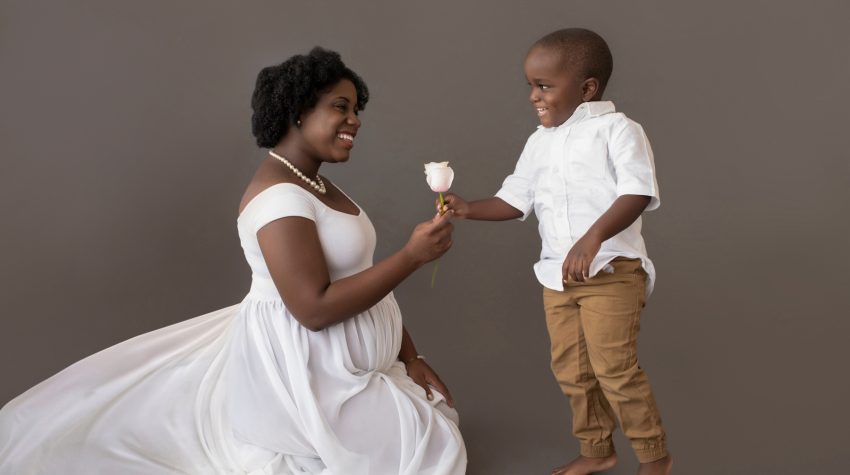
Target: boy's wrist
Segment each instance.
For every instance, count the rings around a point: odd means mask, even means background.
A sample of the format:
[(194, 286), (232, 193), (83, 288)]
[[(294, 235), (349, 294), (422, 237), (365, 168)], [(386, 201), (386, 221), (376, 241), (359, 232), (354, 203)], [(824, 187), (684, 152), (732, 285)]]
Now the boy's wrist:
[(600, 243), (604, 241), (606, 239), (602, 234), (600, 231), (590, 228), (586, 233), (584, 237), (590, 240), (596, 241)]
[(472, 202), (467, 202), (456, 211), (456, 216), (460, 218), (471, 218), (473, 206)]

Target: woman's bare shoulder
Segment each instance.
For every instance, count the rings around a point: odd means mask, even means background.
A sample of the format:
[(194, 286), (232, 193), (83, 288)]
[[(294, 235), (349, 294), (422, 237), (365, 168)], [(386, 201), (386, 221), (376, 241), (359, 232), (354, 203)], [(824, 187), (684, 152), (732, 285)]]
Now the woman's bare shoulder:
[(257, 195), (273, 185), (284, 183), (295, 183), (292, 178), (283, 173), (276, 167), (270, 167), (266, 162), (259, 166), (257, 171), (246, 187), (239, 205), (240, 215), (245, 208)]

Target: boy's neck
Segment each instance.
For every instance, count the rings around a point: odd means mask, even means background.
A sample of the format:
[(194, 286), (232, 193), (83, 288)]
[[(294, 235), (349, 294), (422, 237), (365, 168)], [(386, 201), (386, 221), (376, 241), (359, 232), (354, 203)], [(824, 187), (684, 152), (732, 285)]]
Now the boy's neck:
[[(592, 114), (590, 109), (595, 108), (595, 104), (603, 103), (607, 103), (611, 102), (600, 99), (599, 100), (587, 101), (579, 105), (565, 121), (551, 128), (552, 129), (556, 129), (565, 125), (569, 125), (578, 121)], [(613, 111), (613, 102), (611, 105), (611, 111)]]

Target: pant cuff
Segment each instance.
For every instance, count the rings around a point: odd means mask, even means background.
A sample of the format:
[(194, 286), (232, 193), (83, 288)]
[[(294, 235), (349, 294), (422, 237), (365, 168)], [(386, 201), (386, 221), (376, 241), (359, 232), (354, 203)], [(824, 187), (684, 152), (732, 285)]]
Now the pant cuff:
[(665, 457), (669, 454), (665, 445), (661, 444), (661, 445), (645, 447), (634, 450), (637, 458), (640, 463), (648, 463), (656, 461)]
[(580, 448), (580, 454), (585, 457), (592, 458), (602, 458), (610, 456), (614, 454), (614, 449), (613, 445), (609, 444), (605, 445), (592, 445), (581, 443)]

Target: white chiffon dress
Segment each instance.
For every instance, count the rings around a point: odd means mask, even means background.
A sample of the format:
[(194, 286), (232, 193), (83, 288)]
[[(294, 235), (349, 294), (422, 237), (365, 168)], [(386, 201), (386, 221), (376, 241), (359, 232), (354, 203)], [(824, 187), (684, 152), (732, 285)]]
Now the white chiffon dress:
[(362, 208), (356, 216), (331, 209), (306, 190), (291, 183), (270, 186), (251, 200), (237, 219), (239, 237), (253, 275), (250, 291), (241, 303), (132, 338), (79, 361), (12, 400), (0, 410), (0, 475), (271, 474), (464, 474), (467, 453), (458, 428), (457, 414), (435, 389), (433, 402), (407, 375), (404, 365), (397, 360), (402, 336), (402, 318), (392, 293), (367, 311), (315, 333), (300, 325), (287, 309), (271, 279), (255, 236), (266, 223), (292, 215), (314, 220), (333, 281), (370, 268), (375, 245), (375, 230)]

